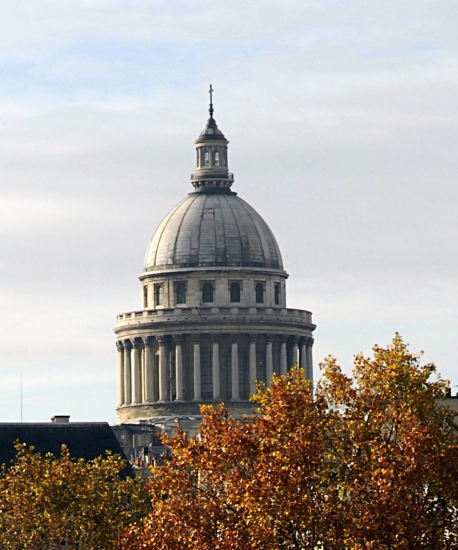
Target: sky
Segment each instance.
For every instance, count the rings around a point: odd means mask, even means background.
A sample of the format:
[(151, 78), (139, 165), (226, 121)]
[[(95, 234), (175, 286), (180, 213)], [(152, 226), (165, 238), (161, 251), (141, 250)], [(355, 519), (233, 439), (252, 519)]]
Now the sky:
[(194, 141), (206, 123), (209, 82), (214, 86), (215, 119), (230, 142), (230, 169), (236, 174), (233, 189), (265, 218), (277, 238), (288, 274), (287, 306), (310, 310), (317, 325), (314, 344), (315, 378), (319, 377), (318, 363), (331, 353), (349, 374), (355, 353), (370, 354), (373, 344), (387, 345), (398, 330), (413, 352), (425, 351), (422, 361), (435, 363), (456, 394), (458, 382), (457, 340), (458, 328), (458, 3), (454, 0), (348, 0), (344, 3), (331, 0), (174, 0), (0, 0), (0, 421), (19, 421), (22, 412), (24, 421), (48, 421), (53, 414), (70, 414), (73, 421), (116, 421), (116, 356), (114, 328), (117, 313), (141, 309), (140, 276), (147, 245), (160, 221), (192, 189), (188, 179), (194, 168)]

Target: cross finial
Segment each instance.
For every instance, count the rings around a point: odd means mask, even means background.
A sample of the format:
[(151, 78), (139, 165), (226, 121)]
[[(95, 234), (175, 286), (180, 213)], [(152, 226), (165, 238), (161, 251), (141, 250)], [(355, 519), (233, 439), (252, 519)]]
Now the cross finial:
[(211, 84), (210, 85), (209, 91), (210, 97), (210, 105), (209, 112), (211, 119), (213, 116), (213, 111), (214, 113), (212, 98), (213, 91), (214, 91)]

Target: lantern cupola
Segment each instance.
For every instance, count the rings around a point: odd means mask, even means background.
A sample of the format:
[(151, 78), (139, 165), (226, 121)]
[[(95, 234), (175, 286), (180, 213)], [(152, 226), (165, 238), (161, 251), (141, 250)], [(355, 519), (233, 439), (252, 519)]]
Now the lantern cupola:
[(213, 89), (211, 85), (209, 91), (210, 97), (209, 113), (210, 115), (205, 127), (196, 141), (196, 172), (191, 175), (191, 182), (196, 192), (211, 193), (222, 193), (227, 194), (232, 193), (230, 189), (234, 180), (233, 174), (228, 171), (228, 141), (219, 129), (213, 116), (214, 111), (213, 104)]

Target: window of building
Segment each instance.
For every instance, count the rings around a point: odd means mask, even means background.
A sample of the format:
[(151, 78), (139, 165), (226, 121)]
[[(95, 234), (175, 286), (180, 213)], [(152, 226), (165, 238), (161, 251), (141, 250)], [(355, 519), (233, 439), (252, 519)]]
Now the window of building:
[(240, 288), (240, 284), (236, 282), (232, 282), (230, 286), (230, 302), (236, 303), (240, 302), (241, 291)]
[(186, 302), (186, 286), (184, 282), (180, 282), (176, 287), (176, 303), (179, 304), (185, 304)]
[(143, 307), (146, 308), (148, 307), (148, 288), (149, 287), (145, 286), (143, 288)]
[(212, 283), (208, 282), (207, 282), (203, 284), (202, 289), (202, 302), (207, 303), (212, 303), (213, 301), (213, 287)]
[(163, 285), (161, 284), (156, 284), (155, 287), (155, 300), (156, 306), (160, 306), (163, 305)]
[(264, 288), (262, 283), (257, 283), (255, 287), (256, 301), (256, 303), (264, 303)]
[(207, 151), (205, 151), (204, 156), (204, 166), (209, 166), (209, 152)]
[(280, 305), (281, 292), (281, 288), (280, 284), (276, 283), (274, 289), (275, 305)]
[(216, 152), (215, 155), (215, 166), (219, 167), (220, 165), (220, 156), (219, 152)]

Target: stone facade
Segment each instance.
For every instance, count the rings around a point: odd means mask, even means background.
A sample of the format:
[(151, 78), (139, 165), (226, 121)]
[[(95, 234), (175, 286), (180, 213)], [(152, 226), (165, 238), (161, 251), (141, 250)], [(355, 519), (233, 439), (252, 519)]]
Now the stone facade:
[(196, 142), (197, 156), (196, 172), (190, 177), (194, 191), (171, 211), (159, 226), (147, 250), (144, 271), (140, 277), (142, 288), (142, 309), (118, 315), (116, 328), (118, 355), (118, 418), (121, 423), (145, 421), (174, 416), (199, 415), (199, 404), (224, 401), (233, 414), (239, 415), (250, 411), (249, 394), (255, 391), (254, 380), (262, 380), (268, 385), (273, 373), (284, 373), (297, 362), (310, 380), (313, 376), (312, 353), (314, 325), (309, 311), (286, 308), (286, 273), (283, 268), (280, 251), (271, 231), (259, 214), (231, 190), (234, 178), (228, 171), (228, 142), (216, 124), (210, 104), (210, 119)]

